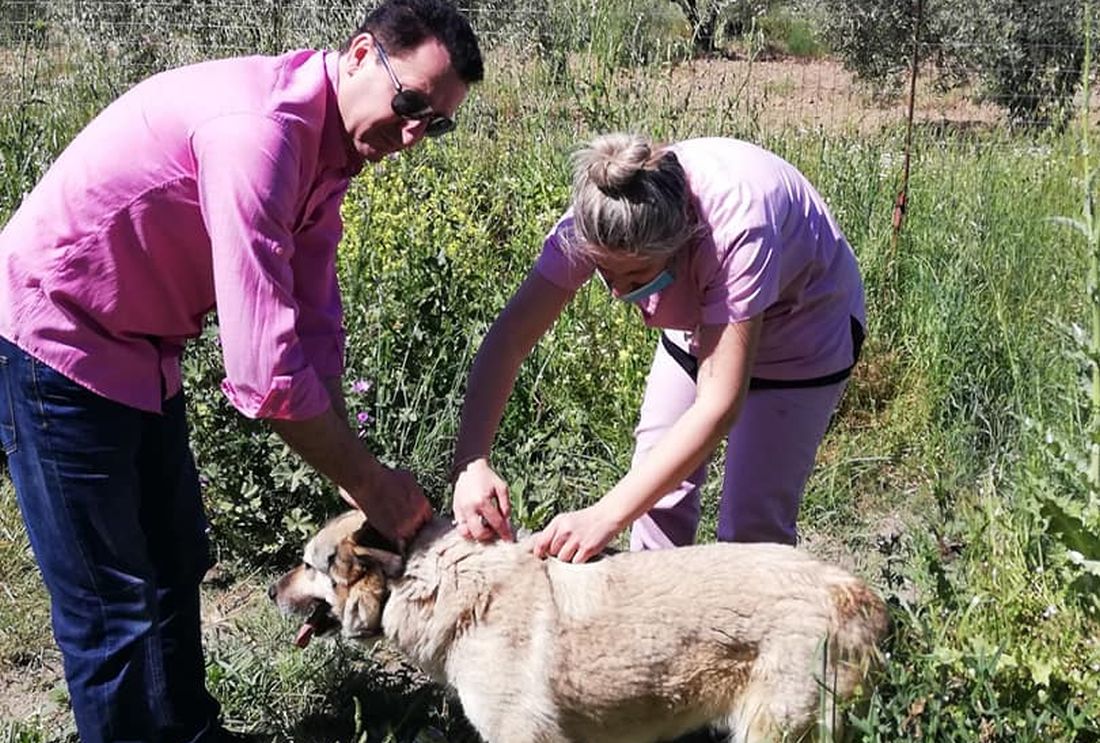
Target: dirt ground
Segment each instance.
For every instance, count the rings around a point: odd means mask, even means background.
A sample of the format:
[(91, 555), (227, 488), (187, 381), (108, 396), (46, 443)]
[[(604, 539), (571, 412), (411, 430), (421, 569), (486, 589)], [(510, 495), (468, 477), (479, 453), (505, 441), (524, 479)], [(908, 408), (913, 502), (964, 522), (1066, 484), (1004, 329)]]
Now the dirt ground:
[[(810, 129), (873, 131), (902, 124), (907, 116), (907, 88), (903, 87), (889, 101), (878, 101), (839, 62), (831, 60), (804, 61), (785, 59), (757, 61), (715, 59), (693, 61), (676, 68), (672, 74), (674, 83), (693, 90), (701, 101), (713, 100), (722, 94), (729, 95), (735, 90), (742, 106), (752, 111), (763, 128), (788, 127), (792, 126)], [(914, 120), (925, 124), (944, 123), (962, 127), (994, 125), (1002, 121), (1002, 114), (994, 105), (973, 103), (962, 91), (945, 94), (933, 90), (929, 82), (918, 78)]]

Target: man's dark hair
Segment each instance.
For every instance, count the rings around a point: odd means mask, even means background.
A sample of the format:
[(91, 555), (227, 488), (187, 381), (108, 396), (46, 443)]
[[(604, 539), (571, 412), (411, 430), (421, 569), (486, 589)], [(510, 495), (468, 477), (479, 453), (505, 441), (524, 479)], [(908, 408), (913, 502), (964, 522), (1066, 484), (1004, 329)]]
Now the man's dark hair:
[(389, 53), (399, 56), (416, 48), (430, 38), (436, 39), (446, 48), (453, 68), (463, 82), (468, 85), (481, 81), (484, 75), (483, 63), (477, 38), (467, 18), (448, 0), (384, 0), (381, 4), (369, 11), (364, 21), (345, 45), (345, 49), (350, 46), (351, 39), (363, 33), (370, 33), (380, 41)]

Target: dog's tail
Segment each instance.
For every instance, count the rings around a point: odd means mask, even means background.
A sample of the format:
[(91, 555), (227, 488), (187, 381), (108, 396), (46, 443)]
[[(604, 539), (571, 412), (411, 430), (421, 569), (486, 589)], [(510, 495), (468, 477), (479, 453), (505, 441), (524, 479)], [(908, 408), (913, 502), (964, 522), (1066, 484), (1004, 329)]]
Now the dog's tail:
[(833, 641), (836, 662), (852, 668), (854, 680), (857, 684), (879, 660), (879, 644), (889, 629), (889, 617), (885, 603), (865, 582), (854, 579), (830, 587), (834, 634)]
[(855, 578), (829, 587), (832, 611), (832, 633), (822, 644), (819, 680), (820, 688), (819, 725), (817, 740), (836, 740), (840, 731), (841, 704), (866, 691), (863, 686), (867, 678), (881, 662), (880, 643), (889, 629), (889, 617), (885, 603), (868, 585)]

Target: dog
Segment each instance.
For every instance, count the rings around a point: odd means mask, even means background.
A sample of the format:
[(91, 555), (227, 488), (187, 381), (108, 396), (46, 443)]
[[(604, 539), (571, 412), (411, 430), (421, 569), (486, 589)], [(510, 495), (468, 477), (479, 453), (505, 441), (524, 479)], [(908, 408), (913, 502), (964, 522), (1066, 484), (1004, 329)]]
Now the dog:
[(646, 743), (667, 740), (711, 725), (736, 742), (796, 740), (837, 731), (838, 706), (853, 696), (878, 658), (878, 645), (889, 627), (885, 604), (865, 582), (794, 547), (771, 544), (712, 544), (649, 552), (620, 553), (581, 565), (534, 557), (523, 543), (469, 541), (441, 518), (428, 522), (401, 556), (369, 526), (360, 512), (354, 510), (329, 522), (306, 544), (302, 563), (273, 583), (268, 593), (283, 613), (306, 617), (296, 641), (303, 648), (313, 636), (334, 635), (361, 641), (383, 636), (437, 682), (454, 689), (468, 719), (487, 743)]

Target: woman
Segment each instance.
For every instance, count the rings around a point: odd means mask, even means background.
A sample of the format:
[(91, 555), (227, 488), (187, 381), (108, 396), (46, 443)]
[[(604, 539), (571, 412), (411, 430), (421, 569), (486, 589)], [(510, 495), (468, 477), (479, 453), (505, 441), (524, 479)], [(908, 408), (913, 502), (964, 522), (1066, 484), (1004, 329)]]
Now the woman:
[(751, 144), (727, 138), (705, 138), (659, 147), (641, 135), (611, 134), (600, 137), (576, 154), (572, 206), (548, 237), (535, 266), (492, 327), (473, 363), (456, 447), (454, 509), (457, 527), (471, 539), (510, 538), (508, 488), (489, 464), (490, 446), (520, 364), (584, 282), (597, 272), (617, 298), (637, 305), (646, 324), (663, 330), (647, 382), (631, 470), (593, 506), (556, 516), (532, 541), (535, 554), (581, 563), (600, 551), (620, 530), (632, 524), (631, 549), (662, 548), (692, 543), (700, 516), (699, 495), (707, 460), (724, 435), (728, 443), (717, 539), (795, 543), (798, 507), (819, 446), (859, 352), (865, 319), (862, 283), (854, 255), (822, 199), (800, 172), (777, 156)]

